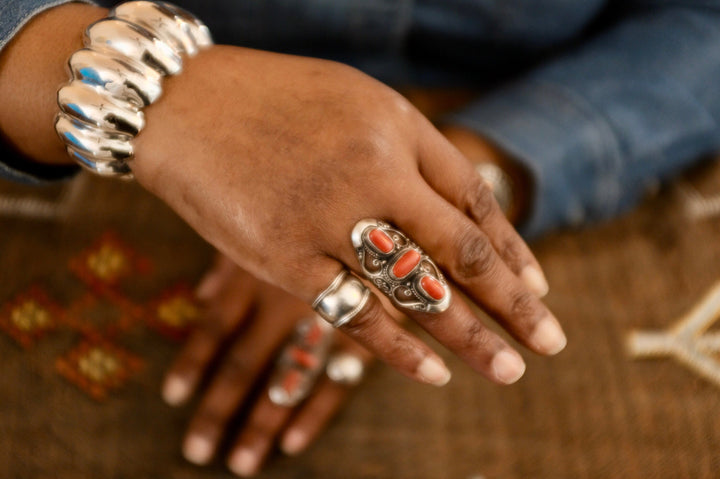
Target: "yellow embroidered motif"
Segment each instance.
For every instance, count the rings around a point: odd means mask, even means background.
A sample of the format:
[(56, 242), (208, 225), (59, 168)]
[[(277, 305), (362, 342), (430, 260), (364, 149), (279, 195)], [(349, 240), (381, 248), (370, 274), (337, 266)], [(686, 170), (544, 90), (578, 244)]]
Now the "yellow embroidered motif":
[(112, 281), (123, 273), (127, 267), (127, 259), (123, 252), (109, 244), (104, 244), (98, 251), (94, 252), (87, 257), (87, 267), (98, 277), (107, 281)]
[(702, 300), (693, 309), (665, 331), (632, 331), (627, 338), (627, 347), (629, 354), (635, 358), (653, 358), (671, 356), (702, 377), (720, 386), (720, 332), (708, 331), (712, 324), (720, 318), (720, 283), (717, 283)]
[(157, 315), (160, 320), (168, 325), (178, 328), (184, 327), (196, 320), (199, 314), (197, 307), (185, 297), (178, 296), (169, 299), (161, 303), (157, 308)]
[(121, 364), (120, 359), (112, 353), (100, 347), (94, 347), (87, 351), (78, 361), (78, 368), (81, 373), (90, 379), (96, 382), (104, 382), (110, 377), (114, 376), (119, 371)]
[(40, 330), (49, 327), (51, 323), (50, 313), (36, 302), (32, 300), (28, 300), (11, 311), (11, 320), (14, 326), (22, 331), (29, 332)]

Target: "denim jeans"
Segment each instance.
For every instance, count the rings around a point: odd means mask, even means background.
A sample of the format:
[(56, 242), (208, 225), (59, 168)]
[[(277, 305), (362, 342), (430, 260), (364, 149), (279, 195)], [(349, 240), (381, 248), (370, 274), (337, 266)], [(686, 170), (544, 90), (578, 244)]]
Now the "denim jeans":
[[(530, 237), (558, 227), (611, 217), (632, 207), (650, 186), (658, 184), (698, 159), (720, 149), (720, 87), (720, 1), (624, 0), (275, 0), (175, 0), (206, 21), (218, 42), (345, 61), (392, 85), (469, 86), (487, 92), (475, 102), (448, 116), (444, 121), (472, 129), (511, 155), (532, 173), (534, 184), (531, 215), (520, 231)], [(38, 12), (65, 1), (31, 0), (4, 0), (0, 8), (0, 49), (26, 20)], [(68, 171), (51, 172), (25, 168), (6, 149), (0, 158), (0, 175), (23, 181), (60, 177)]]

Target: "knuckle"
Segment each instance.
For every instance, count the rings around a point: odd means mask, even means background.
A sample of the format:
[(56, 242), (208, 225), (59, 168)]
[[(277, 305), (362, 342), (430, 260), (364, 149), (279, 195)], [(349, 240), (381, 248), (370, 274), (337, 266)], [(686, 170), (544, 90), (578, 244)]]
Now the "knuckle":
[(187, 380), (193, 380), (207, 367), (207, 362), (190, 352), (178, 357), (172, 368), (168, 373), (167, 376), (177, 376)]
[(482, 223), (492, 215), (498, 208), (493, 193), (483, 179), (479, 177), (473, 181), (471, 186), (468, 191), (466, 201), (467, 207), (467, 211), (472, 218), (478, 223)]
[(218, 411), (206, 405), (199, 407), (193, 419), (189, 431), (206, 435), (215, 435), (225, 422), (225, 417)]
[(478, 321), (472, 323), (467, 332), (465, 345), (466, 349), (474, 351), (485, 348), (489, 342), (491, 335), (489, 330)]
[(259, 419), (255, 419), (246, 425), (243, 435), (247, 438), (251, 438), (253, 442), (262, 441), (266, 441), (275, 436), (277, 432), (277, 428), (265, 421)]
[(223, 363), (219, 379), (227, 383), (235, 384), (244, 378), (248, 378), (252, 368), (251, 362), (247, 356), (237, 351), (233, 351), (226, 357)]
[(220, 311), (218, 307), (211, 307), (204, 310), (201, 322), (196, 325), (195, 334), (197, 338), (203, 341), (217, 342), (224, 339), (229, 334), (229, 328), (228, 321), (224, 318), (228, 315)]
[(470, 279), (488, 274), (492, 269), (495, 263), (495, 251), (486, 236), (480, 231), (470, 229), (460, 236), (457, 244), (456, 253), (455, 270), (459, 277), (463, 279)]
[(368, 340), (372, 340), (377, 334), (384, 320), (385, 313), (378, 299), (372, 294), (364, 308), (350, 321), (340, 328), (353, 337), (361, 337)]
[(529, 318), (533, 316), (537, 309), (537, 300), (530, 292), (523, 292), (513, 296), (510, 305), (510, 314), (512, 318)]
[(419, 351), (417, 347), (408, 335), (404, 334), (398, 334), (393, 337), (392, 344), (392, 348), (393, 359), (409, 358), (414, 356), (418, 356)]
[(512, 271), (516, 273), (519, 273), (523, 264), (523, 250), (518, 240), (514, 238), (509, 238), (503, 241), (499, 249), (499, 253), (501, 257)]
[(344, 158), (355, 158), (367, 162), (371, 162), (376, 161), (383, 156), (383, 151), (379, 144), (380, 142), (370, 133), (363, 135), (357, 135), (346, 139), (343, 144), (342, 147)]

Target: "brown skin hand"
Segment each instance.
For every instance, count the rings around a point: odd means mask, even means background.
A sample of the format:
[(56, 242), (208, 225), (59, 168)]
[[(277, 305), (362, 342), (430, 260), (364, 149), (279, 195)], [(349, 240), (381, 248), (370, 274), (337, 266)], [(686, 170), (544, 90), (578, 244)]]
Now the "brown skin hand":
[[(183, 74), (164, 79), (162, 99), (145, 109), (147, 126), (134, 141), (135, 153), (132, 168), (139, 183), (165, 201), (201, 235), (248, 273), (288, 292), (311, 304), (344, 267), (362, 273), (348, 236), (361, 218), (384, 218), (414, 239), (437, 263), (454, 286), (493, 317), (521, 343), (539, 354), (555, 354), (565, 346), (565, 338), (556, 319), (539, 298), (548, 291), (538, 261), (503, 215), (488, 188), (465, 157), (422, 114), (397, 92), (351, 67), (334, 62), (218, 45), (185, 62)], [(63, 5), (32, 20), (2, 54), (0, 61), (0, 127), (7, 138), (34, 162), (68, 163), (52, 125), (57, 87), (68, 80), (62, 68), (73, 51), (82, 47), (81, 34), (89, 23), (107, 14), (105, 10), (82, 5)], [(505, 384), (516, 381), (525, 369), (521, 356), (502, 338), (486, 327), (457, 293), (447, 310), (434, 316), (411, 310), (407, 315), (489, 380)], [(340, 328), (400, 372), (421, 382), (444, 385), (450, 377), (439, 356), (424, 341), (396, 324), (374, 295), (359, 313)]]

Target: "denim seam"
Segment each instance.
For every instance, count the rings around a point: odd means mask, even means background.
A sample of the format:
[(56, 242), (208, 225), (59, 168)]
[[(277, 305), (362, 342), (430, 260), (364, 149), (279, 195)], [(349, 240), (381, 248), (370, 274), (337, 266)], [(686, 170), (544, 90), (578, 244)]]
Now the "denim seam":
[[(600, 163), (603, 179), (596, 184), (603, 185), (608, 181), (616, 181), (618, 172), (622, 171), (623, 159), (622, 150), (617, 132), (605, 115), (588, 100), (567, 86), (560, 83), (529, 78), (528, 83), (536, 85), (551, 92), (559, 99), (574, 106), (576, 111), (581, 114), (602, 134), (592, 137), (591, 151), (597, 152), (595, 157)], [(610, 198), (605, 188), (600, 188), (593, 193), (602, 208), (616, 210), (621, 199), (619, 193)]]

